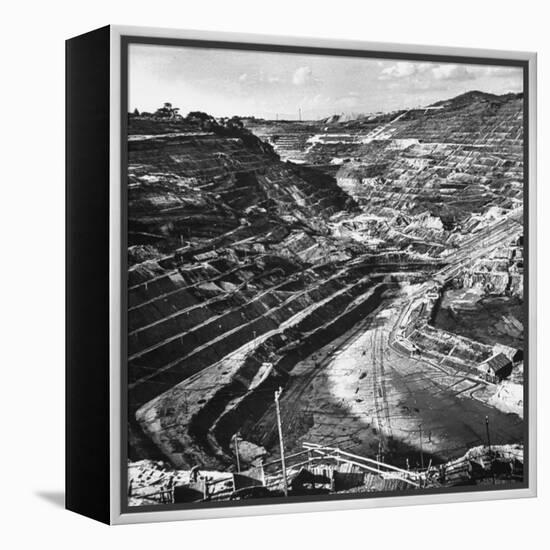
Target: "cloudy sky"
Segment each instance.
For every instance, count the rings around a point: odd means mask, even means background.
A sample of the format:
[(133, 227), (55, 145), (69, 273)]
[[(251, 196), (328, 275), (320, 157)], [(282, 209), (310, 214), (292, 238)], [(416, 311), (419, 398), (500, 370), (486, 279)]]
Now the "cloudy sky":
[(522, 72), (519, 68), (414, 62), (291, 54), (132, 44), (129, 53), (129, 108), (152, 111), (168, 100), (181, 109), (182, 114), (196, 110), (204, 111), (215, 116), (250, 115), (267, 118), (297, 118), (300, 107), (303, 119), (316, 119), (338, 113), (368, 113), (429, 104), (437, 100), (449, 98), (469, 90), (480, 90), (499, 94), (522, 91)]

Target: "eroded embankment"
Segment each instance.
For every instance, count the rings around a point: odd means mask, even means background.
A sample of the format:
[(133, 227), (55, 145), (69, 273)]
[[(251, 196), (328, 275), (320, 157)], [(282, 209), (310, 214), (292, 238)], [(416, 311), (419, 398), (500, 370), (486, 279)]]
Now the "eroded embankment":
[[(254, 339), (275, 329), (282, 323), (303, 311), (326, 299), (342, 299), (342, 294), (348, 292), (353, 295), (359, 292), (367, 284), (365, 280), (356, 281), (355, 271), (343, 269), (322, 274), (324, 268), (318, 267), (288, 276), (283, 271), (270, 279), (268, 272), (262, 272), (260, 276), (265, 285), (265, 290), (260, 292), (258, 280), (253, 291), (231, 292), (220, 292), (216, 297), (181, 311), (178, 315), (185, 319), (188, 312), (198, 309), (206, 314), (205, 320), (186, 330), (180, 323), (177, 328), (183, 332), (165, 338), (147, 350), (130, 356), (130, 405), (133, 410), (172, 386), (193, 375)], [(229, 302), (217, 310), (212, 305), (213, 300), (220, 306), (220, 300)], [(243, 286), (252, 286), (249, 278), (243, 282)], [(198, 290), (202, 293), (200, 284)], [(319, 280), (320, 276), (327, 277)]]
[(394, 284), (367, 278), (331, 296), (282, 324), (281, 328), (249, 344), (221, 361), (187, 382), (181, 384), (141, 408), (137, 413), (137, 417), (144, 430), (172, 461), (176, 465), (200, 463), (207, 466), (226, 465), (233, 460), (228, 455), (232, 435), (247, 424), (253, 423), (272, 402), (274, 389), (285, 383), (289, 373), (298, 362), (329, 341), (342, 334), (377, 306), (384, 291)]

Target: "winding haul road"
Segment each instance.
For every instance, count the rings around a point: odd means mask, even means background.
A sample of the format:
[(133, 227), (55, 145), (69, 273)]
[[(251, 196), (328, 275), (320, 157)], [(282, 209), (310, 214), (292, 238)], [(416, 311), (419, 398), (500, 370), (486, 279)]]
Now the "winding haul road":
[[(470, 447), (486, 443), (485, 417), (489, 417), (491, 442), (495, 444), (523, 442), (524, 421), (516, 415), (504, 413), (486, 403), (495, 389), (462, 372), (433, 362), (403, 354), (393, 344), (399, 327), (415, 304), (430, 289), (457, 275), (470, 262), (485, 256), (505, 240), (522, 233), (522, 210), (516, 210), (506, 218), (483, 229), (446, 257), (447, 265), (424, 283), (385, 298), (379, 308), (341, 337), (323, 347), (295, 367), (280, 402), (285, 444), (289, 453), (300, 449), (303, 441), (337, 446), (362, 455), (378, 456), (399, 465), (415, 466), (420, 460), (420, 449), (425, 459), (446, 460), (460, 456)], [(264, 434), (264, 442), (269, 446), (275, 432), (274, 411), (271, 407), (257, 423), (254, 430)], [(276, 454), (276, 444), (269, 448)]]

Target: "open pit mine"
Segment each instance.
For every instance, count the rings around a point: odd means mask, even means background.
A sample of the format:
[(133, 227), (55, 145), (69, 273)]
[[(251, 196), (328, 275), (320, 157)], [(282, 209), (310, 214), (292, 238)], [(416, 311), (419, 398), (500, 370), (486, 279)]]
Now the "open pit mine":
[(169, 104), (152, 114), (130, 114), (128, 120), (128, 498), (131, 505), (336, 493), (411, 492), (425, 488), (522, 482), (523, 467), (523, 95), (471, 92), (430, 106), (350, 119), (336, 116), (320, 121), (275, 121), (250, 118), (217, 119), (197, 111), (181, 117)]

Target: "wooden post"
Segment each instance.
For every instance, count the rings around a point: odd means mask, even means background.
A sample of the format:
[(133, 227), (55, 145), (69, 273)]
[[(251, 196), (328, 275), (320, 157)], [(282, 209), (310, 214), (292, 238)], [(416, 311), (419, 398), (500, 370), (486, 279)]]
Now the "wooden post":
[(234, 441), (236, 458), (237, 468), (237, 472), (240, 473), (241, 471), (240, 465), (239, 450), (239, 443), (238, 445), (239, 439), (239, 432), (237, 432), (233, 437)]
[(487, 415), (485, 418), (486, 430), (488, 446), (489, 453), (490, 455), (492, 450), (491, 447), (490, 435), (489, 426), (489, 419)]
[(265, 487), (266, 483), (265, 476), (264, 465), (263, 458), (260, 458), (260, 462), (261, 478), (262, 485)]
[(491, 463), (491, 467), (492, 479), (494, 485), (496, 481), (494, 470), (493, 457), (491, 445), (490, 435), (489, 424), (489, 419), (487, 415), (485, 418), (486, 430), (488, 446), (489, 455)]
[(424, 469), (424, 463), (423, 450), (422, 431), (422, 424), (419, 424), (419, 431), (420, 449), (420, 453), (421, 469)]
[(288, 489), (285, 458), (284, 451), (284, 442), (283, 438), (281, 418), (280, 413), (279, 398), (282, 392), (281, 386), (275, 393), (275, 401), (276, 409), (277, 421), (279, 436), (280, 449), (282, 470), (283, 484), (283, 491), (286, 498), (288, 495)]
[(255, 345), (256, 335), (256, 330), (253, 330), (253, 340), (251, 341), (251, 345), (250, 349), (253, 350)]

